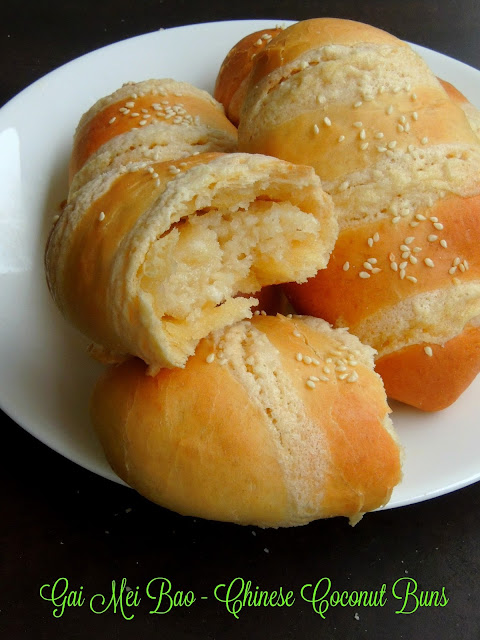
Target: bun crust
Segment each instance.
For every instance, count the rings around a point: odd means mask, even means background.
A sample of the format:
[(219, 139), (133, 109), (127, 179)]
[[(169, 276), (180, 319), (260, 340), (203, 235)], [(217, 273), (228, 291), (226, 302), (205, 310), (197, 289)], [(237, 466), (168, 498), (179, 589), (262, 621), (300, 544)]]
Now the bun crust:
[(234, 125), (238, 126), (241, 111), (249, 80), (249, 76), (253, 68), (255, 59), (259, 52), (277, 35), (282, 32), (281, 28), (260, 30), (247, 36), (238, 42), (229, 52), (223, 62), (216, 80), (214, 98), (224, 106), (227, 117)]
[(195, 153), (214, 152), (232, 152), (237, 150), (237, 130), (225, 117), (223, 107), (206, 92), (198, 89), (189, 84), (168, 79), (151, 80), (136, 83), (127, 83), (110, 95), (97, 101), (82, 117), (76, 130), (70, 163), (71, 193), (75, 193), (81, 186), (102, 172), (124, 166), (130, 162), (147, 161), (166, 161), (187, 157)]
[[(109, 369), (96, 386), (91, 403), (92, 420), (112, 467), (124, 480), (148, 498), (179, 513), (246, 524), (280, 527), (305, 524), (316, 518), (343, 515), (355, 519), (387, 502), (401, 475), (401, 453), (389, 419), (382, 382), (373, 369), (372, 351), (346, 332), (332, 329), (322, 319), (259, 316), (214, 333), (200, 342), (195, 355), (189, 359), (184, 369), (162, 370), (154, 377), (145, 376), (145, 366), (136, 359)], [(311, 376), (318, 382), (306, 385)]]

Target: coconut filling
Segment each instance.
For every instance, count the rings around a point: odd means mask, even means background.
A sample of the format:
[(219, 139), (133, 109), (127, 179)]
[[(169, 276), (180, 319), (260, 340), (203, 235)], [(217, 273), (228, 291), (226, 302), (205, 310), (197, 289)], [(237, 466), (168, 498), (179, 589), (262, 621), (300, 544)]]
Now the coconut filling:
[(196, 210), (176, 223), (151, 246), (146, 256), (141, 275), (141, 288), (149, 297), (154, 315), (159, 319), (173, 351), (190, 356), (199, 340), (212, 331), (252, 315), (250, 309), (258, 301), (249, 295), (259, 291), (263, 286), (297, 280), (303, 281), (317, 272), (319, 257), (318, 244), (320, 224), (315, 217), (289, 202), (278, 202), (263, 196), (239, 204), (232, 204), (233, 198), (218, 195), (206, 209)]

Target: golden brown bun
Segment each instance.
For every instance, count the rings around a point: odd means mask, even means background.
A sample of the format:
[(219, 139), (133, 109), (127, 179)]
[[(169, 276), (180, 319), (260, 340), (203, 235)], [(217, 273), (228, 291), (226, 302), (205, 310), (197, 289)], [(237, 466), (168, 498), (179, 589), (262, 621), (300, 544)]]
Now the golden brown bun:
[(152, 79), (136, 83), (127, 83), (110, 95), (99, 100), (84, 114), (76, 130), (70, 164), (70, 179), (72, 193), (100, 173), (132, 162), (145, 161), (168, 161), (186, 157), (196, 153), (213, 151), (226, 152), (237, 151), (237, 131), (224, 115), (223, 107), (207, 93), (189, 84), (168, 79)]
[(277, 35), (282, 32), (281, 27), (271, 29), (264, 29), (251, 34), (239, 41), (229, 52), (223, 62), (216, 80), (213, 97), (224, 106), (227, 117), (238, 127), (241, 110), (248, 85), (249, 75), (253, 67), (256, 55)]
[(344, 330), (334, 330), (321, 319), (258, 316), (217, 332), (201, 341), (184, 369), (161, 370), (155, 377), (147, 376), (145, 365), (136, 359), (109, 369), (97, 384), (91, 402), (91, 418), (107, 456), (116, 473), (147, 498), (180, 513), (211, 519), (273, 527), (302, 525), (314, 519), (342, 515), (357, 521), (362, 514), (386, 503), (401, 477), (401, 453), (392, 427), (381, 378), (373, 370), (372, 352)]
[(160, 367), (183, 366), (199, 340), (212, 331), (251, 315), (251, 307), (258, 302), (252, 295), (264, 286), (296, 280), (303, 281), (325, 266), (338, 233), (330, 198), (324, 193), (313, 170), (262, 155), (233, 154), (203, 154), (167, 163), (139, 163), (104, 172), (76, 192), (53, 228), (47, 245), (46, 265), (49, 287), (59, 307), (66, 317), (103, 350), (102, 359), (121, 358), (131, 354), (142, 358), (154, 373)]
[(416, 344), (385, 356), (376, 361), (376, 371), (382, 376), (387, 393), (390, 397), (407, 403), (425, 411), (435, 411), (443, 409), (452, 404), (472, 382), (480, 368), (480, 328), (468, 326), (462, 333), (448, 341), (444, 345)]
[[(257, 55), (239, 126), (239, 145), (242, 151), (260, 152), (314, 167), (325, 189), (333, 198), (340, 231), (328, 268), (306, 283), (287, 287), (292, 304), (299, 312), (321, 316), (337, 326), (348, 327), (355, 335), (378, 351), (378, 360), (420, 344), (420, 348), (412, 351), (422, 356), (424, 344), (444, 345), (461, 334), (469, 324), (476, 324), (480, 315), (480, 143), (470, 117), (466, 116), (465, 103), (453, 88), (446, 90), (419, 56), (404, 43), (390, 35), (363, 24), (333, 19), (318, 19), (299, 23), (283, 31)], [(461, 387), (452, 382), (451, 389), (432, 385), (415, 404), (414, 395), (419, 386), (403, 356), (396, 359), (398, 371), (386, 387), (391, 396), (424, 408), (442, 405), (445, 398), (455, 399)], [(466, 338), (462, 343), (466, 348), (460, 368), (470, 368), (466, 378), (473, 379), (480, 369), (476, 359), (469, 356), (476, 343)]]

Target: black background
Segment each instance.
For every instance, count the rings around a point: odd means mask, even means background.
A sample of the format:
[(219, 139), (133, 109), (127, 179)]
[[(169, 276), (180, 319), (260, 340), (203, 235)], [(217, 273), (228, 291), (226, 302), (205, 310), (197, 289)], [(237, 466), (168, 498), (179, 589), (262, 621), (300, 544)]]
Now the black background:
[[(182, 639), (328, 639), (332, 638), (415, 639), (480, 639), (480, 535), (479, 530), (480, 483), (429, 502), (369, 515), (353, 530), (344, 519), (316, 522), (301, 528), (275, 531), (208, 522), (178, 516), (147, 502), (132, 491), (91, 474), (46, 448), (1, 413), (4, 443), (0, 467), (1, 504), (0, 519), (0, 637), (8, 639)], [(436, 1), (296, 2), (292, 1), (190, 2), (180, 0), (34, 1), (2, 3), (0, 26), (0, 105), (50, 70), (84, 53), (115, 41), (164, 27), (220, 20), (257, 18), (302, 19), (327, 15), (361, 20), (480, 68), (479, 32), (480, 4), (476, 0)], [(129, 588), (139, 587), (140, 605), (125, 612), (134, 619), (126, 620), (117, 608), (96, 616), (87, 606), (67, 608), (62, 618), (53, 618), (53, 607), (39, 596), (40, 585), (68, 577), (70, 589), (81, 589), (87, 598), (97, 593), (112, 594), (112, 579), (120, 583), (125, 576)], [(384, 607), (330, 608), (322, 619), (300, 596), (301, 586), (327, 576), (337, 590), (374, 590), (386, 583), (388, 599)], [(294, 590), (296, 599), (292, 607), (242, 609), (237, 620), (213, 596), (214, 587), (238, 577), (252, 581), (252, 588)], [(390, 593), (396, 579), (413, 577), (423, 591), (445, 589), (449, 601), (446, 607), (420, 608), (410, 615), (396, 614), (399, 604)], [(159, 575), (170, 579), (173, 590), (194, 591), (198, 600), (190, 607), (177, 608), (164, 615), (149, 614), (156, 603), (145, 596), (146, 583)], [(452, 433), (462, 425), (452, 425)]]

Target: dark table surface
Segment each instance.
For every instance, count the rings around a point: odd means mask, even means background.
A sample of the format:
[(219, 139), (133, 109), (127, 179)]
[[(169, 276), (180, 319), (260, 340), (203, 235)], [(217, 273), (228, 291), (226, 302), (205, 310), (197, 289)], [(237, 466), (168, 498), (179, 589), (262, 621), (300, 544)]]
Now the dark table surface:
[[(48, 449), (2, 414), (4, 445), (0, 473), (2, 496), (0, 522), (0, 637), (7, 639), (133, 638), (300, 639), (339, 638), (418, 639), (480, 639), (479, 580), (480, 558), (480, 483), (425, 503), (372, 514), (352, 529), (344, 519), (319, 521), (302, 528), (275, 531), (239, 527), (178, 516), (150, 503), (130, 490), (92, 474)], [(404, 38), (459, 59), (480, 69), (479, 23), (480, 3), (476, 0), (413, 0), (296, 2), (292, 0), (225, 2), (190, 2), (186, 0), (96, 0), (52, 0), (45, 2), (25, 0), (3, 4), (0, 25), (0, 105), (49, 71), (82, 54), (118, 40), (165, 27), (220, 20), (256, 18), (301, 19), (328, 15), (366, 21)], [(244, 608), (237, 618), (213, 597), (214, 587), (240, 577), (263, 589), (293, 591), (296, 599), (292, 606)], [(331, 607), (322, 617), (300, 595), (301, 586), (330, 578), (333, 590), (381, 590), (384, 583), (389, 598), (369, 607)], [(417, 593), (444, 590), (445, 596), (436, 606), (422, 606), (408, 615), (396, 613), (400, 603), (391, 596), (392, 585), (400, 578), (411, 578), (410, 585), (418, 584)], [(160, 577), (170, 580), (171, 592), (183, 591), (183, 604), (163, 614), (150, 613), (156, 604), (145, 595), (148, 582)], [(70, 598), (62, 616), (54, 617), (52, 605), (40, 597), (40, 587), (56, 581), (59, 592), (68, 586)], [(118, 594), (123, 579), (140, 601), (138, 606), (109, 606), (113, 579)], [(87, 603), (94, 593), (106, 596), (105, 612), (95, 614)], [(197, 596), (192, 606), (187, 606), (189, 590)], [(155, 580), (150, 587), (158, 592), (160, 581)]]

